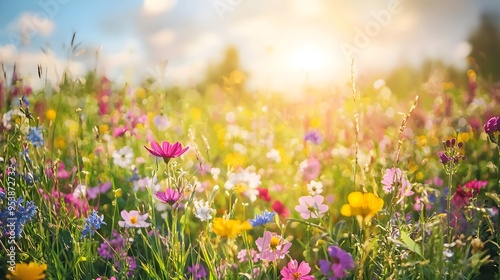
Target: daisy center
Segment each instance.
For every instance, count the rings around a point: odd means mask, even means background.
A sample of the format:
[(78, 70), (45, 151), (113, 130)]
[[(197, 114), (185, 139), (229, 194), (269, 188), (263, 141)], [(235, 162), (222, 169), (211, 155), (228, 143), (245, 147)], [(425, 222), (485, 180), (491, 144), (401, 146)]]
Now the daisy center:
[(137, 222), (137, 217), (136, 216), (132, 216), (130, 219), (131, 224), (136, 224)]
[(274, 236), (271, 239), (270, 243), (270, 247), (272, 250), (276, 250), (278, 245), (279, 245), (280, 241), (280, 239), (278, 237)]
[(294, 272), (296, 273), (292, 273), (293, 280), (294, 279), (300, 279), (301, 275), (301, 273), (299, 272)]

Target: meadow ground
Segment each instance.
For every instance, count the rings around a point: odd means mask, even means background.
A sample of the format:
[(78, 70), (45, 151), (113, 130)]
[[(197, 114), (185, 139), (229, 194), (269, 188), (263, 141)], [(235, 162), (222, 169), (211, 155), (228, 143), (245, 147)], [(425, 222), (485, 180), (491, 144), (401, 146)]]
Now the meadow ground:
[(134, 88), (94, 75), (67, 79), (56, 87), (34, 91), (17, 76), (0, 83), (2, 122), (1, 144), (0, 239), (2, 249), (0, 273), (12, 279), (303, 279), (500, 279), (498, 196), (499, 187), (500, 95), (489, 82), (469, 71), (469, 84), (465, 87), (454, 86), (453, 81), (436, 81), (422, 85), (417, 95), (404, 98), (385, 86), (341, 89), (329, 92), (305, 88), (306, 98), (292, 102), (281, 96), (262, 92), (246, 93), (234, 87), (207, 86), (197, 90), (185, 88), (160, 88), (153, 83)]

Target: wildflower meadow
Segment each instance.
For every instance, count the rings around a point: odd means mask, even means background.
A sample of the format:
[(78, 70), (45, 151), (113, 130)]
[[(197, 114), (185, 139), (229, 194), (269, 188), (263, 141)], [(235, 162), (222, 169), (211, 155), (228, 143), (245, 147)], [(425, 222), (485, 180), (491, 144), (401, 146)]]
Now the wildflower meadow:
[[(56, 80), (47, 78), (52, 65), (33, 60), (36, 77), (24, 73), (0, 57), (0, 279), (23, 280), (57, 279), (98, 280), (147, 279), (207, 280), (224, 279), (286, 280), (339, 279), (500, 279), (500, 86), (493, 73), (499, 64), (490, 69), (479, 59), (459, 70), (431, 62), (422, 81), (415, 74), (384, 79), (358, 71), (366, 60), (349, 58), (348, 81), (324, 88), (314, 83), (314, 75), (306, 75), (296, 97), (269, 89), (265, 83), (249, 86), (253, 73), (268, 70), (246, 71), (243, 62), (254, 59), (240, 54), (237, 47), (228, 46), (220, 63), (209, 64), (203, 77), (192, 77), (189, 70), (181, 74), (200, 81), (189, 85), (165, 82), (155, 73), (136, 83), (128, 81), (129, 72), (118, 76), (91, 66), (85, 74), (77, 74), (68, 67), (58, 72)], [(213, 1), (221, 21), (235, 19), (251, 1)], [(65, 47), (69, 66), (83, 52), (77, 31)], [(396, 22), (408, 1), (403, 1), (400, 9), (392, 4), (376, 16)], [(161, 32), (160, 44), (183, 39), (182, 35), (170, 36)], [(378, 43), (375, 34), (362, 49), (370, 56), (369, 44)], [(389, 22), (379, 28), (376, 35), (392, 30)], [(234, 34), (243, 34), (256, 27), (250, 24)], [(154, 19), (157, 7), (145, 0)], [(57, 1), (61, 17), (67, 7)], [(405, 91), (394, 80), (412, 86)], [(199, 42), (217, 42), (210, 35)], [(256, 25), (262, 32), (273, 25)], [(195, 53), (195, 44), (182, 46)], [(183, 54), (172, 51), (173, 58)], [(196, 13), (202, 23), (204, 15)]]
[[(138, 87), (116, 84), (104, 77), (89, 75), (84, 79), (67, 79), (57, 89), (32, 92), (15, 71), (11, 82), (4, 80), (0, 88), (2, 96), (1, 218), (2, 272), (9, 279), (445, 279), (492, 279), (500, 276), (498, 205), (500, 121), (497, 100), (489, 96), (487, 83), (477, 89), (473, 103), (463, 103), (461, 87), (432, 94), (424, 91), (411, 99), (399, 100), (374, 89), (348, 91), (331, 96), (311, 93), (307, 106), (260, 93), (242, 95), (248, 102), (238, 103), (234, 91), (215, 86), (203, 93), (177, 88), (163, 89), (153, 85)], [(390, 107), (403, 113), (389, 117), (382, 112)]]

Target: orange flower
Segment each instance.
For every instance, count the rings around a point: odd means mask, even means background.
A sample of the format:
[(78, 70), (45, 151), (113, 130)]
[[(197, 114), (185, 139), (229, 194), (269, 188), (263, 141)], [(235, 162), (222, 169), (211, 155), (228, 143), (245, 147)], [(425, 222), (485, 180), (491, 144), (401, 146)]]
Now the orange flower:
[(47, 269), (47, 265), (46, 264), (42, 264), (40, 265), (35, 262), (30, 262), (29, 264), (23, 263), (17, 263), (13, 271), (10, 271), (10, 274), (6, 276), (8, 278), (6, 279), (21, 280), (37, 280), (44, 279), (46, 275), (42, 272)]
[(242, 231), (252, 229), (251, 224), (247, 221), (243, 222), (236, 220), (230, 220), (232, 219), (227, 220), (223, 218), (216, 218), (213, 220), (213, 224), (212, 228), (213, 232), (222, 237), (234, 238), (242, 232)]

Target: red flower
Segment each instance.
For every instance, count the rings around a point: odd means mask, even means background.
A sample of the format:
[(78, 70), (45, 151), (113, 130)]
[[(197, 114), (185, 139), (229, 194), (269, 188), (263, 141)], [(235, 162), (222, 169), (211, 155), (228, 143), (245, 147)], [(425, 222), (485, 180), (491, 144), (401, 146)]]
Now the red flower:
[(286, 218), (289, 216), (290, 212), (289, 210), (281, 201), (277, 200), (273, 203), (272, 208), (280, 217)]
[(269, 194), (269, 192), (267, 188), (263, 188), (259, 187), (257, 189), (259, 193), (258, 195), (259, 197), (260, 198), (265, 201), (270, 202), (271, 198)]
[(168, 163), (171, 158), (179, 157), (187, 151), (189, 147), (182, 148), (182, 144), (178, 142), (172, 144), (166, 141), (162, 141), (161, 147), (158, 142), (152, 141), (154, 142), (150, 142), (151, 147), (152, 149), (147, 148), (149, 147), (144, 146), (149, 152), (151, 154), (158, 157), (162, 157), (166, 164), (167, 163)]
[(460, 186), (456, 189), (456, 191), (451, 201), (456, 207), (460, 208), (464, 207), (468, 205), (471, 197), (472, 197), (472, 193), (468, 190)]

